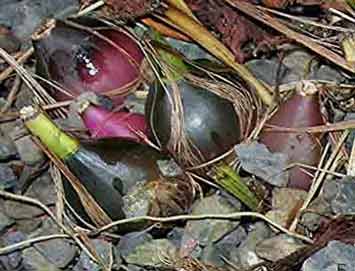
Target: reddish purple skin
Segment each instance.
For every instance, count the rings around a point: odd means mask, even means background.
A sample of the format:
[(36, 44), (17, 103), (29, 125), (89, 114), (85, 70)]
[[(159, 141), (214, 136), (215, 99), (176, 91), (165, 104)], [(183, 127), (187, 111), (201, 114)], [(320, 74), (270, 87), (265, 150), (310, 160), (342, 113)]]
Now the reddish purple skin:
[(123, 112), (112, 112), (102, 108), (93, 106), (89, 106), (82, 115), (82, 118), (86, 127), (87, 127), (90, 133), (92, 138), (100, 139), (101, 138), (119, 138), (131, 140), (137, 142), (143, 142), (143, 138), (136, 133), (147, 135), (148, 131), (144, 115), (135, 113)]
[(116, 43), (119, 48), (119, 50), (107, 42), (95, 37), (94, 42), (99, 50), (93, 52), (90, 61), (98, 72), (94, 76), (90, 74), (90, 69), (83, 63), (78, 64), (78, 73), (80, 80), (79, 84), (81, 85), (80, 92), (84, 89), (87, 91), (92, 91), (101, 93), (125, 87), (134, 82), (139, 78), (140, 69), (140, 65), (143, 59), (143, 55), (138, 46), (134, 41), (125, 34), (115, 31), (100, 31), (104, 36)]
[[(288, 155), (291, 164), (297, 162), (312, 166), (316, 166), (321, 158), (320, 134), (296, 133), (290, 133), (267, 131), (263, 131), (260, 138), (260, 142), (264, 144), (273, 152), (280, 152)], [(279, 110), (274, 115), (267, 123), (276, 126), (292, 128), (306, 127), (320, 125), (324, 124), (320, 108), (319, 100), (317, 95), (305, 96), (297, 94), (280, 106)], [(312, 183), (312, 177), (305, 173), (298, 167), (294, 167), (289, 170), (289, 180), (288, 187), (302, 189), (308, 191)]]
[[(51, 30), (50, 34), (42, 39), (34, 42), (37, 57), (39, 61), (41, 70), (44, 70), (48, 77), (68, 89), (74, 97), (78, 96), (84, 92), (91, 91), (97, 93), (106, 94), (115, 90), (117, 96), (112, 98), (116, 105), (121, 104), (124, 98), (119, 96), (120, 93), (126, 92), (128, 87), (136, 82), (140, 79), (140, 69), (144, 56), (136, 42), (124, 33), (114, 30), (101, 30), (99, 33), (116, 45), (114, 45), (103, 39), (85, 31), (76, 29), (65, 25), (58, 24), (55, 28)], [(52, 94), (59, 100), (66, 100), (74, 98), (56, 90)]]

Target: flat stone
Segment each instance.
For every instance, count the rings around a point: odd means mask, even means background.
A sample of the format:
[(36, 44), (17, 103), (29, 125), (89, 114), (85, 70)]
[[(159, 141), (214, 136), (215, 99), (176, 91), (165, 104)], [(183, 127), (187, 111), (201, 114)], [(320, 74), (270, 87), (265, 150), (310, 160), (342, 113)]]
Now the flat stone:
[(27, 219), (23, 219), (15, 220), (16, 222), (16, 229), (26, 234), (30, 234), (35, 231), (42, 225), (42, 221), (41, 217), (37, 217), (35, 218)]
[[(110, 262), (111, 252), (112, 250), (112, 255), (114, 263), (115, 261), (116, 266), (119, 266), (121, 262), (119, 257), (115, 257), (113, 250), (114, 249), (112, 243), (109, 242), (102, 239), (96, 239), (91, 241), (92, 245), (104, 264), (109, 267)], [(81, 271), (85, 270), (96, 271), (101, 271), (102, 267), (91, 260), (88, 255), (84, 252), (81, 252), (79, 259), (77, 263), (73, 269), (73, 271)]]
[(6, 229), (12, 226), (15, 222), (14, 220), (6, 215), (0, 210), (0, 233), (1, 233)]
[(269, 261), (276, 261), (283, 258), (306, 246), (301, 242), (285, 234), (281, 234), (276, 236), (269, 239), (264, 240), (258, 243), (256, 247), (256, 252), (259, 257)]
[(320, 227), (322, 220), (322, 216), (331, 216), (332, 214), (330, 203), (327, 199), (326, 201), (321, 195), (316, 198), (316, 199), (312, 201), (307, 209), (311, 210), (313, 211), (308, 213), (306, 209), (302, 216), (300, 221), (302, 225), (306, 227), (309, 231), (314, 232)]
[(215, 243), (212, 243), (203, 249), (203, 252), (200, 258), (201, 261), (205, 263), (211, 264), (217, 267), (222, 267), (226, 265), (224, 259), (230, 260), (231, 256), (231, 252), (237, 249), (237, 248), (242, 242), (246, 240), (247, 234), (244, 228), (239, 225), (236, 230), (233, 231), (220, 240)]
[(166, 177), (176, 177), (183, 174), (183, 171), (176, 162), (172, 159), (168, 160), (159, 160), (158, 159), (157, 164), (162, 175)]
[(118, 245), (117, 248), (119, 250), (122, 257), (126, 257), (132, 253), (136, 248), (138, 246), (142, 244), (153, 240), (152, 236), (148, 233), (144, 232), (131, 232), (133, 233), (124, 234), (126, 235), (122, 236)]
[[(253, 73), (256, 78), (263, 81), (269, 85), (273, 86), (276, 85), (277, 81), (277, 73), (279, 69), (280, 63), (280, 62), (276, 60), (260, 59), (254, 59), (245, 63), (245, 66)], [(294, 81), (297, 77), (290, 78), (289, 74), (290, 72), (289, 68), (281, 63), (280, 78), (282, 83), (286, 83)]]
[(272, 208), (275, 209), (282, 210), (291, 211), (306, 199), (307, 195), (307, 192), (303, 190), (296, 189), (290, 188), (274, 188), (272, 194)]
[(288, 222), (289, 222), (289, 214), (287, 211), (283, 210), (270, 210), (264, 215), (268, 218), (275, 223), (280, 225), (286, 227)]
[(281, 187), (287, 185), (289, 176), (287, 171), (283, 170), (288, 166), (288, 159), (287, 155), (280, 153), (271, 153), (265, 145), (257, 142), (248, 143), (242, 143), (235, 146), (235, 151), (240, 161), (242, 168), (246, 171), (261, 178), (266, 182), (272, 185)]
[[(9, 254), (4, 255), (0, 255), (0, 267), (6, 268), (5, 269), (5, 271), (22, 270), (23, 266), (23, 260), (21, 251), (16, 251)], [(0, 241), (0, 247), (3, 247), (15, 244), (19, 242), (23, 241), (27, 238), (26, 237), (22, 232), (18, 231), (10, 231), (12, 232), (8, 232), (1, 236)]]
[(169, 240), (165, 239), (155, 239), (144, 243), (136, 247), (134, 251), (125, 258), (126, 262), (130, 264), (134, 264), (140, 266), (144, 266), (158, 268), (166, 266), (162, 260), (164, 257), (168, 257), (177, 253), (177, 249)]
[(289, 221), (290, 215), (295, 209), (300, 207), (307, 196), (307, 194), (305, 191), (291, 188), (274, 188), (272, 194), (272, 209), (266, 213), (266, 217), (267, 217), (279, 225), (286, 226)]
[(308, 79), (313, 80), (317, 80), (334, 81), (339, 83), (345, 81), (345, 77), (336, 69), (331, 67), (332, 66), (325, 65), (321, 65), (319, 68), (313, 69), (308, 78)]
[(256, 255), (256, 247), (258, 243), (272, 236), (272, 232), (270, 228), (263, 222), (257, 222), (251, 226), (251, 230), (248, 234), (246, 240), (242, 242), (240, 246), (235, 250), (231, 251), (231, 260), (237, 267), (246, 269), (263, 261)]
[(173, 243), (176, 247), (180, 247), (181, 241), (184, 234), (184, 228), (182, 227), (174, 227), (167, 235), (167, 239)]
[(1, 164), (0, 162), (0, 190), (10, 189), (15, 187), (17, 179), (12, 169), (6, 164)]
[(170, 45), (181, 53), (189, 59), (193, 60), (196, 59), (206, 59), (215, 60), (215, 58), (205, 50), (199, 46), (193, 43), (183, 41), (174, 39), (172, 38), (167, 38), (166, 40)]
[[(185, 227), (185, 232), (182, 240), (181, 247), (186, 250), (185, 252), (188, 256), (193, 250), (199, 246), (206, 246), (211, 243), (215, 242), (233, 230), (239, 225), (239, 221), (217, 220), (207, 220), (188, 221)], [(228, 214), (240, 211), (241, 205), (239, 202), (239, 207), (233, 206), (224, 198), (218, 194), (214, 194), (197, 201), (192, 208), (192, 215), (213, 214)]]
[(17, 150), (11, 138), (5, 135), (0, 131), (0, 161), (6, 161), (16, 156), (17, 152)]
[(301, 271), (338, 271), (342, 270), (346, 271), (350, 271), (354, 270), (355, 248), (353, 245), (349, 245), (338, 241), (330, 241), (327, 246), (311, 256), (303, 263)]
[[(37, 199), (46, 205), (54, 205), (56, 201), (56, 194), (54, 184), (50, 177), (48, 173), (46, 173), (35, 180), (29, 187), (25, 194), (25, 196)], [(44, 213), (44, 212), (41, 208), (24, 203), (17, 201), (13, 201), (7, 200), (5, 203), (5, 213), (10, 217), (16, 219), (30, 219), (38, 216)]]
[(60, 271), (62, 270), (56, 267), (56, 266), (49, 262), (47, 258), (46, 258), (36, 249), (32, 247), (25, 249), (22, 253), (24, 264), (25, 270), (38, 271)]
[(26, 135), (17, 139), (15, 142), (16, 147), (22, 161), (23, 161), (28, 165), (33, 166), (39, 163), (44, 161), (45, 158), (43, 153), (37, 145), (32, 140), (30, 135)]
[[(70, 240), (63, 239), (54, 239), (39, 243), (36, 243), (34, 246), (47, 260), (58, 268), (64, 268), (69, 265), (69, 263), (73, 260), (77, 253), (77, 249)], [(57, 226), (53, 222), (52, 220), (48, 218), (43, 223), (43, 224), (37, 231), (30, 235), (31, 238), (48, 235), (61, 233)]]
[(294, 76), (294, 80), (296, 81), (300, 81), (301, 80), (306, 79), (307, 74), (310, 62), (314, 59), (314, 56), (312, 55), (307, 51), (300, 48), (293, 51), (288, 54), (284, 58), (282, 63), (289, 69), (291, 74)]
[(63, 18), (68, 15), (76, 12), (79, 6), (77, 0), (63, 0), (59, 1), (45, 0), (25, 0), (20, 2), (16, 1), (12, 1), (7, 3), (1, 3), (0, 8), (0, 24), (10, 28), (13, 32), (15, 36), (22, 40), (29, 39), (34, 30), (48, 18)]
[(329, 200), (333, 213), (338, 214), (344, 214), (351, 213), (355, 212), (355, 177), (347, 176), (340, 180), (332, 180), (325, 183), (323, 190), (323, 195), (325, 199)]

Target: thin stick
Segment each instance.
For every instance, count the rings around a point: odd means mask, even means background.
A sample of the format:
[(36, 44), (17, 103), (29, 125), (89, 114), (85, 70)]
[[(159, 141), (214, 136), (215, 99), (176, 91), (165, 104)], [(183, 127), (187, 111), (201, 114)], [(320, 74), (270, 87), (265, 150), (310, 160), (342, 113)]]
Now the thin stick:
[[(22, 64), (23, 63), (32, 55), (34, 51), (33, 47), (31, 47), (31, 48), (24, 52), (16, 61), (18, 64)], [(3, 71), (0, 75), (0, 82), (1, 82), (7, 78), (8, 78), (9, 75), (15, 70), (15, 66), (11, 65), (8, 68)]]
[(72, 238), (67, 234), (54, 234), (52, 235), (47, 235), (25, 240), (8, 246), (0, 248), (0, 255), (8, 254), (13, 252), (19, 250), (25, 249), (37, 243), (55, 239), (61, 239), (66, 238), (64, 239)]
[(349, 16), (346, 14), (338, 10), (333, 8), (329, 8), (328, 11), (329, 11), (349, 21), (353, 23), (355, 23), (355, 19), (353, 17)]
[(271, 220), (265, 216), (259, 213), (253, 212), (234, 212), (236, 213), (224, 214), (214, 214), (192, 215), (180, 215), (168, 217), (159, 217), (145, 216), (141, 216), (119, 220), (111, 223), (105, 226), (98, 229), (98, 230), (92, 233), (97, 234), (110, 229), (113, 227), (124, 224), (132, 223), (140, 221), (145, 221), (160, 222), (164, 223), (185, 220), (203, 220), (208, 219), (229, 220), (238, 219), (244, 217), (253, 217), (258, 218), (266, 222), (274, 227), (278, 230), (287, 234), (291, 236), (302, 240), (309, 243), (313, 242), (311, 239), (305, 236), (292, 232), (276, 223)]
[(48, 207), (38, 200), (33, 198), (28, 197), (26, 196), (18, 195), (1, 190), (0, 191), (0, 197), (4, 197), (3, 198), (17, 201), (24, 202), (28, 204), (35, 205), (44, 210), (57, 226), (62, 229), (64, 233), (70, 236), (78, 245), (94, 262), (98, 262), (98, 261), (90, 252), (77, 236), (70, 230), (66, 228), (63, 224), (58, 221), (55, 216)]
[(347, 174), (351, 176), (355, 176), (355, 138), (354, 138), (352, 146), (351, 154), (350, 157), (347, 169)]
[(105, 4), (104, 1), (100, 0), (101, 1), (96, 2), (93, 4), (89, 6), (78, 12), (78, 13), (75, 17), (83, 16), (84, 15), (91, 12), (92, 11), (104, 5)]
[[(295, 218), (290, 227), (290, 231), (294, 231), (296, 228), (298, 221), (298, 220), (303, 212), (308, 206), (312, 200), (322, 184), (325, 177), (327, 173), (323, 171), (319, 175), (311, 187), (306, 199), (303, 204)], [(324, 167), (325, 171), (331, 168), (332, 164), (335, 160), (340, 150), (342, 145), (349, 134), (349, 130), (345, 130), (342, 135), (329, 158)]]
[(7, 100), (4, 106), (1, 108), (0, 113), (1, 114), (2, 114), (9, 110), (12, 104), (16, 98), (16, 96), (19, 90), (21, 83), (20, 77), (18, 76), (16, 76), (15, 80), (7, 97)]

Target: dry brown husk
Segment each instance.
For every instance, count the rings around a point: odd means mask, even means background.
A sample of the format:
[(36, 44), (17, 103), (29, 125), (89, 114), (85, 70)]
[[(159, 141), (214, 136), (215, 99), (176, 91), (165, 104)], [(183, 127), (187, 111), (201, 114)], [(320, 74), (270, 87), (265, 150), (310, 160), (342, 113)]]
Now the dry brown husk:
[[(187, 73), (184, 77), (189, 83), (203, 88), (233, 103), (236, 115), (239, 119), (240, 127), (241, 141), (245, 140), (251, 133), (262, 114), (262, 108), (260, 100), (242, 84), (228, 81), (217, 75), (209, 73), (210, 77), (209, 79), (195, 75), (191, 73)], [(170, 152), (183, 168), (191, 170), (197, 168), (201, 169), (205, 172), (209, 170), (211, 165), (221, 160), (227, 156), (231, 157), (233, 152), (229, 151), (216, 158), (211, 161), (207, 161), (194, 145), (187, 137), (184, 133), (183, 127), (183, 110), (181, 98), (178, 88), (176, 85), (172, 87), (173, 91), (172, 99), (173, 101), (172, 108), (171, 133), (168, 148)]]

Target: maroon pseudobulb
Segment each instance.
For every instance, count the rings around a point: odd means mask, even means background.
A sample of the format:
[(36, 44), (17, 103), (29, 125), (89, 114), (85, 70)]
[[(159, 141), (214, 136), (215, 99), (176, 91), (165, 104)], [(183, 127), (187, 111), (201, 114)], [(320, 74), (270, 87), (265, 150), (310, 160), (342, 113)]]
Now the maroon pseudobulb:
[(121, 103), (123, 99), (122, 95), (125, 93), (140, 80), (140, 69), (143, 59), (143, 54), (136, 42), (125, 33), (118, 30), (108, 29), (98, 30), (99, 36), (84, 30), (69, 26), (61, 22), (57, 22), (55, 26), (39, 38), (35, 38), (33, 42), (37, 59), (37, 70), (39, 74), (58, 83), (70, 93), (64, 93), (58, 90), (53, 91), (53, 96), (59, 100), (66, 100), (78, 96), (83, 92), (90, 91), (98, 93), (102, 93), (114, 97), (114, 102), (117, 104)]
[[(266, 145), (272, 152), (279, 152), (287, 155), (290, 163), (298, 163), (316, 167), (320, 160), (322, 147), (320, 139), (322, 134), (314, 134), (303, 132), (284, 132), (268, 130), (264, 129), (261, 134), (260, 141)], [(319, 100), (317, 93), (301, 93), (299, 92), (282, 104), (278, 110), (266, 124), (280, 127), (293, 128), (309, 127), (324, 124), (321, 112)], [(289, 169), (289, 187), (297, 188), (305, 190), (309, 190), (312, 183), (312, 176), (304, 171), (310, 169), (303, 169), (297, 166)]]

